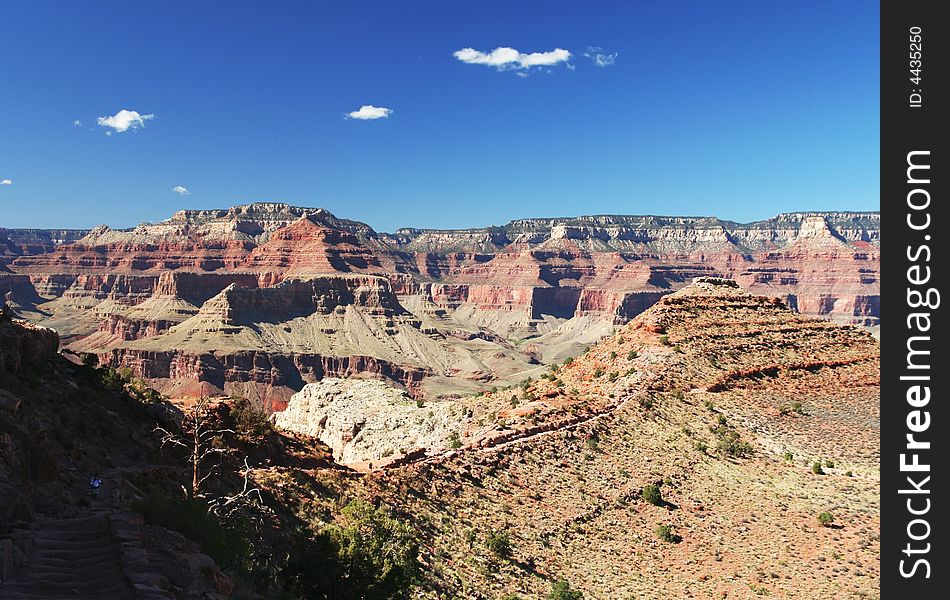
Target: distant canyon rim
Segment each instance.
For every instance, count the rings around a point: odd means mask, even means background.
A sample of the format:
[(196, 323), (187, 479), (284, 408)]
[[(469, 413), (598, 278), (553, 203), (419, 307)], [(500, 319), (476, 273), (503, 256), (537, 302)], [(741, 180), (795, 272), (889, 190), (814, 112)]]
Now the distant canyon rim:
[(380, 234), (364, 223), (338, 218), (324, 209), (258, 202), (221, 210), (182, 210), (162, 222), (125, 229), (60, 230), (0, 228), (0, 297), (22, 318), (58, 330), (64, 350), (97, 355), (100, 364), (126, 368), (171, 398), (232, 395), (257, 399), (271, 410), (282, 410), (292, 394), (307, 384), (329, 377), (381, 378), (424, 400), (456, 398), (516, 383), (586, 348), (699, 276), (729, 277), (750, 293), (776, 297), (796, 312), (858, 327), (880, 327), (880, 214), (875, 212), (799, 212), (745, 224), (712, 218), (608, 215), (514, 220), (503, 226), (457, 230), (405, 229)]

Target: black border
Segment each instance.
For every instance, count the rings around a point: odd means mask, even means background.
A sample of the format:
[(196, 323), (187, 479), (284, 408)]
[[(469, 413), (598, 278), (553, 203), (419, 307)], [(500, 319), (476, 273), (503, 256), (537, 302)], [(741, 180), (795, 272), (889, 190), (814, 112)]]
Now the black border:
[[(931, 340), (925, 349), (930, 350), (931, 400), (926, 408), (931, 418), (930, 428), (916, 437), (931, 442), (931, 451), (920, 451), (920, 461), (930, 463), (930, 509), (924, 517), (931, 527), (929, 539), (913, 544), (931, 543), (930, 553), (909, 557), (903, 553), (908, 542), (907, 525), (914, 517), (907, 512), (906, 473), (900, 471), (901, 453), (906, 453), (907, 413), (915, 408), (906, 403), (907, 383), (899, 378), (906, 373), (907, 339), (915, 331), (908, 327), (908, 314), (920, 310), (908, 307), (908, 268), (914, 264), (909, 255), (926, 242), (932, 252), (930, 263), (918, 261), (931, 267), (932, 278), (929, 285), (945, 292), (947, 231), (950, 227), (950, 218), (944, 200), (947, 155), (939, 149), (947, 133), (939, 120), (950, 118), (944, 84), (949, 70), (946, 39), (950, 33), (950, 22), (938, 18), (940, 3), (894, 0), (881, 2), (881, 63), (880, 78), (881, 102), (881, 207), (885, 233), (881, 258), (882, 283), (881, 462), (881, 598), (949, 598), (947, 566), (941, 562), (947, 544), (944, 512), (950, 508), (936, 489), (948, 485), (943, 462), (948, 459), (946, 447), (942, 442), (950, 431), (947, 422), (945, 375), (947, 367), (945, 347), (950, 339), (941, 339), (943, 307), (930, 311), (932, 317)], [(910, 151), (929, 150), (931, 207), (932, 224), (927, 232), (912, 230), (908, 225), (907, 193), (916, 187), (907, 183), (907, 156)], [(916, 85), (910, 80), (909, 31), (914, 26), (922, 28), (921, 81)], [(900, 561), (926, 557), (930, 566), (930, 578), (923, 577), (925, 570), (921, 567), (913, 578), (904, 578), (900, 572)], [(913, 108), (909, 102), (912, 89), (922, 89), (922, 106)], [(922, 239), (926, 233), (932, 236), (927, 242)], [(938, 210), (948, 222), (941, 222)], [(914, 563), (905, 562), (906, 570)], [(950, 302), (949, 295), (940, 302)], [(944, 13), (950, 5), (943, 3)]]

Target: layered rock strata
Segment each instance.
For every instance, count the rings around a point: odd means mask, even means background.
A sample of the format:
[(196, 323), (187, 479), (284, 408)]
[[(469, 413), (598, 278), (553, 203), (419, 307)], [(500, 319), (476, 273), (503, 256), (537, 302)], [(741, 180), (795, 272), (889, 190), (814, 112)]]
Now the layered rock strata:
[[(423, 395), (465, 394), (529, 374), (537, 360), (559, 360), (583, 348), (698, 276), (729, 276), (754, 293), (779, 297), (796, 311), (840, 322), (876, 326), (879, 322), (880, 216), (876, 213), (795, 213), (745, 225), (712, 218), (612, 216), (517, 220), (500, 227), (454, 231), (403, 229), (392, 234), (378, 233), (367, 225), (338, 218), (322, 209), (260, 203), (220, 210), (180, 211), (166, 221), (121, 231), (102, 226), (89, 231), (0, 230), (0, 292), (24, 317), (56, 329), (71, 348), (168, 379), (162, 386), (174, 390), (197, 389), (191, 380), (222, 371), (226, 375), (208, 388), (219, 391), (233, 382), (282, 382), (276, 396), (285, 399), (314, 373), (344, 374), (365, 367), (385, 373)], [(282, 372), (289, 360), (303, 370)], [(359, 292), (346, 282), (362, 277)], [(261, 364), (250, 373), (235, 365)]]

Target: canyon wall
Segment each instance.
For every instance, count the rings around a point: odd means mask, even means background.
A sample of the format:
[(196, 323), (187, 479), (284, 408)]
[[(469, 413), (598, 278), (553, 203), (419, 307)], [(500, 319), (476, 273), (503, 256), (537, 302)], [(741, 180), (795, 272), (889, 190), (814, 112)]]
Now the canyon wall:
[(876, 213), (792, 213), (745, 225), (709, 217), (603, 216), (517, 220), (500, 227), (463, 230), (401, 229), (392, 234), (375, 232), (369, 225), (338, 218), (323, 209), (260, 203), (217, 210), (180, 211), (167, 220), (122, 230), (101, 226), (91, 230), (0, 230), (0, 294), (24, 317), (56, 329), (72, 350), (97, 353), (110, 364), (125, 365), (173, 393), (190, 393), (207, 383), (217, 393), (253, 382), (262, 397), (284, 400), (306, 382), (327, 376), (360, 373), (388, 378), (421, 396), (452, 397), (525, 377), (539, 362), (577, 351), (701, 275), (733, 278), (751, 293), (778, 297), (796, 311), (848, 324), (878, 326), (880, 317), (880, 216)]

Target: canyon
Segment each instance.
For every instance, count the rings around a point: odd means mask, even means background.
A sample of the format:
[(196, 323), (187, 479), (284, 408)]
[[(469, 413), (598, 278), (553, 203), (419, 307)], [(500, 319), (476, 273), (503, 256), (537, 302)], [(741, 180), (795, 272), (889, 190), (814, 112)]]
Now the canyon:
[(258, 203), (217, 210), (183, 210), (164, 221), (121, 230), (103, 226), (88, 230), (0, 229), (0, 295), (18, 316), (58, 332), (64, 350), (95, 355), (101, 364), (127, 369), (169, 397), (238, 395), (256, 399), (272, 410), (282, 410), (293, 393), (327, 377), (382, 377), (419, 400), (455, 399), (515, 383), (587, 348), (698, 276), (729, 277), (751, 293), (776, 297), (801, 314), (874, 329), (880, 326), (880, 217), (878, 213), (792, 213), (745, 225), (709, 217), (599, 216), (515, 220), (503, 226), (461, 230), (404, 229), (381, 234), (365, 224), (337, 217), (325, 210), (272, 203)]
[[(730, 278), (700, 277), (669, 295), (584, 352), (516, 385), (449, 403), (456, 420), (438, 419), (459, 433), (452, 444), (419, 417), (406, 429), (411, 410), (406, 399), (362, 390), (363, 382), (336, 380), (301, 392), (277, 418), (277, 426), (319, 434), (345, 462), (373, 450), (404, 446), (362, 476), (331, 469), (308, 473), (265, 467), (254, 469), (254, 479), (292, 513), (306, 510), (322, 523), (338, 518), (339, 497), (362, 498), (397, 515), (408, 515), (419, 535), (425, 578), (415, 591), (420, 598), (443, 598), (461, 590), (468, 598), (547, 598), (553, 582), (567, 581), (587, 598), (866, 598), (878, 595), (880, 578), (880, 344), (867, 330), (795, 313), (779, 298), (749, 294)], [(382, 424), (399, 420), (400, 426), (387, 430)], [(360, 397), (380, 398), (361, 406)]]

